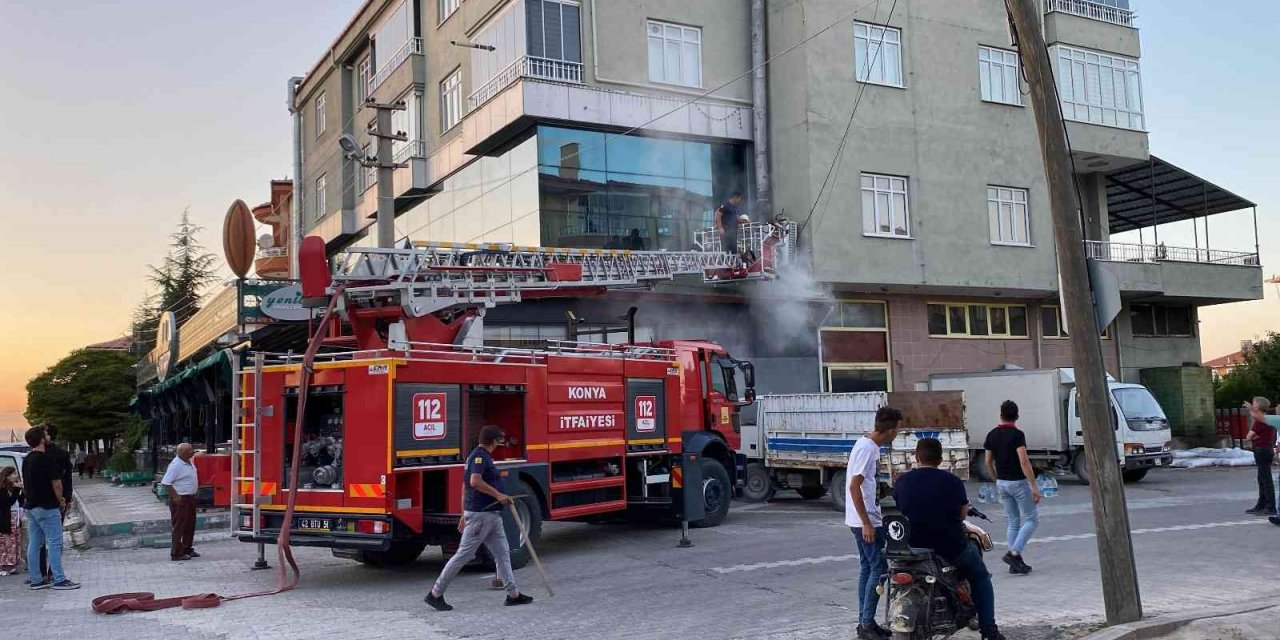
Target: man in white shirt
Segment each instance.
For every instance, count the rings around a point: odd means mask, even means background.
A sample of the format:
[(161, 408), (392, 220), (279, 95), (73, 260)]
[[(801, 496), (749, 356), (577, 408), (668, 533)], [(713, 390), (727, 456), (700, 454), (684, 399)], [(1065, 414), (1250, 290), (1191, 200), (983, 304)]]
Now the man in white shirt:
[(198, 472), (192, 461), (195, 454), (194, 448), (188, 443), (180, 443), (177, 448), (177, 457), (171, 461), (161, 481), (169, 500), (172, 528), (171, 561), (189, 560), (200, 556), (192, 547), (196, 520), (196, 498), (198, 490)]
[(880, 508), (877, 501), (877, 471), (881, 448), (892, 442), (902, 419), (901, 411), (888, 407), (882, 407), (876, 413), (874, 431), (858, 439), (851, 451), (846, 471), (848, 485), (845, 506), (845, 522), (855, 535), (860, 562), (858, 593), (859, 619), (857, 638), (865, 640), (881, 640), (890, 638), (891, 634), (874, 620), (879, 601), (877, 587), (887, 572), (887, 563), (884, 556), (885, 538)]

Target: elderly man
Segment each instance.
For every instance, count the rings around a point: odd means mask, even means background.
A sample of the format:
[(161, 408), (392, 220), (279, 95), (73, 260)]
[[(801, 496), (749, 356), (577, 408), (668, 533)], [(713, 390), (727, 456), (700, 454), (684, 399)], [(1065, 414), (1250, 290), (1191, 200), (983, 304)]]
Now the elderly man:
[(198, 478), (197, 469), (191, 461), (195, 454), (194, 448), (188, 443), (180, 443), (177, 448), (177, 457), (171, 461), (161, 481), (169, 500), (172, 528), (171, 561), (189, 560), (200, 556), (192, 547), (196, 520), (196, 496), (198, 489)]

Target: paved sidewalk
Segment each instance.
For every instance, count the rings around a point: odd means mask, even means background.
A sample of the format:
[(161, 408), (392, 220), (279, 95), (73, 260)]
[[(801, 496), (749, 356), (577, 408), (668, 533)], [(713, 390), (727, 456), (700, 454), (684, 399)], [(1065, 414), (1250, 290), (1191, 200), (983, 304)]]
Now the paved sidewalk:
[(1244, 601), (1220, 607), (1163, 616), (1101, 630), (1089, 636), (1084, 640), (1280, 640), (1280, 606), (1272, 599)]
[[(136, 487), (119, 486), (102, 479), (96, 478), (75, 481), (76, 500), (88, 526), (91, 546), (103, 548), (165, 547), (169, 546), (170, 516), (168, 506), (156, 497), (150, 486)], [(225, 509), (210, 509), (197, 514), (197, 541), (228, 536), (229, 514)]]

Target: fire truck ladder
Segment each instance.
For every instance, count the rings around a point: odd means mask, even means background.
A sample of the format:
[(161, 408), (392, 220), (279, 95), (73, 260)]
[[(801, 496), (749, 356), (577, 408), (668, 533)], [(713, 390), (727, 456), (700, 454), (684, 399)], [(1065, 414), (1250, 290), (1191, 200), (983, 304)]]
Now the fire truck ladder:
[[(418, 243), (414, 246), (396, 249), (352, 248), (337, 257), (333, 272), (334, 284), (345, 284), (347, 299), (366, 303), (396, 298), (409, 316), (418, 317), (456, 306), (471, 305), (488, 306), (521, 302), (522, 292), (575, 288), (642, 288), (683, 275), (698, 275), (711, 282), (720, 275), (742, 270), (741, 257), (718, 251), (640, 251), (522, 247), (505, 244)], [(772, 274), (763, 271), (730, 278), (736, 280), (772, 278)]]
[[(261, 511), (260, 507), (261, 491), (261, 445), (260, 428), (263, 412), (259, 402), (265, 356), (262, 352), (254, 355), (252, 372), (253, 388), (252, 393), (246, 393), (242, 381), (243, 371), (236, 357), (233, 375), (233, 426), (231, 442), (231, 536), (250, 534), (256, 538), (261, 533)], [(246, 516), (252, 517), (246, 527), (245, 520)], [(249, 502), (242, 502), (245, 495), (249, 496)], [(247, 445), (246, 435), (252, 444)], [(246, 466), (252, 471), (247, 473)]]

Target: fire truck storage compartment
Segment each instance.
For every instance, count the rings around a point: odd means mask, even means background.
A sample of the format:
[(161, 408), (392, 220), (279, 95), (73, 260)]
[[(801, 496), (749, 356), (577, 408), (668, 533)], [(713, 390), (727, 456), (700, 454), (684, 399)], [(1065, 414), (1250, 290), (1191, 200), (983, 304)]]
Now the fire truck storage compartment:
[(462, 385), (451, 384), (395, 383), (393, 404), (393, 456), (395, 467), (458, 463), (465, 452), (460, 451), (462, 444)]
[[(302, 489), (325, 490), (343, 490), (343, 449), (345, 437), (344, 408), (344, 387), (340, 385), (313, 386), (308, 396), (303, 424), (299, 474), (298, 478)], [(291, 464), (295, 444), (293, 426), (296, 420), (298, 401), (298, 391), (296, 387), (285, 388), (283, 443), (282, 469), (288, 469)], [(289, 473), (282, 473), (282, 488), (289, 488)]]
[(479, 433), (484, 426), (492, 425), (500, 427), (505, 439), (492, 453), (493, 459), (500, 460), (525, 459), (525, 385), (503, 384), (471, 384), (466, 387), (465, 400), (467, 411), (463, 429), (464, 439), (463, 454), (468, 453), (479, 445)]
[(551, 508), (555, 509), (601, 503), (622, 501), (625, 480), (622, 475), (623, 457), (610, 457), (597, 459), (557, 462), (551, 464), (552, 486), (552, 501)]
[(666, 435), (666, 423), (665, 382), (659, 379), (633, 379), (626, 380), (626, 439), (628, 443), (628, 451), (660, 450), (665, 449)]

